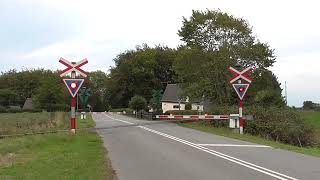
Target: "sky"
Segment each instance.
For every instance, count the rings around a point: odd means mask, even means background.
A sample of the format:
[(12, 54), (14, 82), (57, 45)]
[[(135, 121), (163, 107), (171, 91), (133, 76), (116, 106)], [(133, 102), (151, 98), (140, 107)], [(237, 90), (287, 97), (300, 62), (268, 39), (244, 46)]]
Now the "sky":
[(177, 33), (182, 25), (183, 17), (189, 18), (193, 10), (215, 10), (219, 9), (232, 15), (246, 19), (252, 27), (254, 35), (262, 42), (267, 42), (274, 51), (278, 61), (270, 68), (278, 78), (283, 88), (286, 81), (287, 85), (288, 106), (302, 106), (303, 101), (308, 100), (319, 103), (320, 99), (320, 70), (320, 26), (319, 19), (320, 15), (319, 4), (316, 0), (266, 0), (260, 1), (252, 0), (151, 0), (51, 0), (0, 0), (0, 71), (4, 72), (13, 69), (19, 70), (32, 68), (61, 69), (65, 67), (57, 62), (62, 57), (73, 62), (87, 58), (90, 62), (82, 68), (89, 71), (100, 70), (107, 72), (110, 67), (114, 65), (113, 59), (120, 53), (146, 43), (151, 46), (159, 44), (174, 48), (182, 43)]

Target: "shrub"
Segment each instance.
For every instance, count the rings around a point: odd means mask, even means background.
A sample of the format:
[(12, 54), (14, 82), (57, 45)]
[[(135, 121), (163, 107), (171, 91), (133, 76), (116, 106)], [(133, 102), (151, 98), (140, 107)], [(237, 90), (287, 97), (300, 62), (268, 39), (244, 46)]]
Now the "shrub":
[(247, 109), (247, 114), (254, 114), (254, 121), (246, 121), (245, 132), (255, 135), (258, 135), (266, 138), (294, 145), (304, 146), (305, 145), (310, 145), (315, 142), (314, 135), (314, 129), (306, 123), (298, 113), (293, 110), (289, 108), (273, 108), (251, 107)]
[(11, 113), (19, 113), (23, 111), (20, 109), (14, 108), (10, 108), (6, 110), (8, 111), (6, 112)]
[(129, 106), (130, 108), (135, 110), (138, 111), (142, 110), (147, 108), (147, 102), (145, 98), (141, 96), (135, 95), (137, 96), (132, 97), (129, 103)]
[(191, 110), (192, 108), (192, 104), (191, 103), (187, 103), (185, 106), (185, 110)]
[(113, 112), (121, 112), (132, 113), (133, 110), (129, 108), (119, 108), (115, 109), (111, 109), (108, 111)]
[(166, 114), (181, 115), (197, 115), (198, 113), (198, 111), (196, 110), (171, 110), (164, 113)]
[(6, 113), (7, 111), (7, 109), (5, 108), (6, 107), (0, 106), (0, 113)]

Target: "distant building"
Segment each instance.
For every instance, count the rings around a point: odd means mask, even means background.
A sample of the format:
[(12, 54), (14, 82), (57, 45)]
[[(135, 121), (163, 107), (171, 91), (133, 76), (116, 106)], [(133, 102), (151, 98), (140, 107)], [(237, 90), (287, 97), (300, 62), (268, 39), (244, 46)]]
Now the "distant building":
[[(189, 97), (187, 96), (182, 96), (182, 89), (176, 84), (168, 84), (162, 97), (162, 101), (161, 99), (162, 105), (162, 109), (164, 113), (170, 110), (179, 110), (179, 106), (180, 106), (180, 110), (185, 110), (185, 106), (188, 102), (189, 104)], [(204, 111), (203, 110), (203, 106), (201, 102), (194, 101), (190, 103), (192, 104), (192, 110)]]

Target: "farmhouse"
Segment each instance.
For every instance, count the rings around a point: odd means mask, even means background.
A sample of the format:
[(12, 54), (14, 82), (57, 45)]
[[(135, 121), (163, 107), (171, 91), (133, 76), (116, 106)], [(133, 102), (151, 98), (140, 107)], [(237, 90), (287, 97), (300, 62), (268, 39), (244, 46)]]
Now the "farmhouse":
[[(183, 96), (182, 93), (182, 89), (176, 84), (168, 84), (162, 97), (162, 101), (161, 99), (162, 105), (162, 109), (164, 113), (170, 110), (185, 110), (185, 106), (188, 102), (189, 104), (189, 97), (187, 96)], [(203, 106), (201, 102), (200, 101), (198, 102), (195, 101), (191, 102), (192, 106), (192, 110), (204, 111), (203, 110)]]

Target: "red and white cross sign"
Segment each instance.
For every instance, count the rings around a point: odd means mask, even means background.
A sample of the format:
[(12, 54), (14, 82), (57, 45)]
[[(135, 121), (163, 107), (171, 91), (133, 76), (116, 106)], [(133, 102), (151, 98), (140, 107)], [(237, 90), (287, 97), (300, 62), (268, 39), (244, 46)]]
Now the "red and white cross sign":
[(236, 81), (240, 79), (242, 79), (248, 82), (249, 83), (251, 83), (252, 79), (249, 76), (249, 75), (253, 69), (251, 68), (253, 67), (249, 67), (243, 70), (244, 71), (239, 71), (233, 68), (234, 67), (229, 67), (229, 71), (235, 76), (230, 80), (230, 83), (234, 83)]
[(73, 72), (73, 71), (78, 73), (84, 77), (87, 77), (88, 73), (89, 72), (86, 72), (80, 68), (82, 66), (88, 63), (88, 60), (87, 59), (83, 59), (83, 60), (76, 63), (73, 63), (66, 60), (62, 58), (60, 58), (59, 62), (64, 65), (68, 67), (60, 73), (60, 77), (62, 77), (69, 73)]

